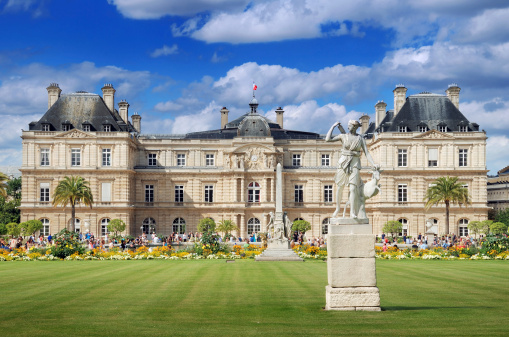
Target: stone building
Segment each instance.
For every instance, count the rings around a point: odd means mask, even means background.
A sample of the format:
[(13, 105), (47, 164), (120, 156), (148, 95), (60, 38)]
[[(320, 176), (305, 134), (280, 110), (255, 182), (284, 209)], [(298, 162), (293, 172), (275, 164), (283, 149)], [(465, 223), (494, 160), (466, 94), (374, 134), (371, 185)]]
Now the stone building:
[[(275, 205), (275, 167), (278, 162), (283, 164), (283, 207), (291, 219), (303, 219), (312, 223), (311, 237), (327, 234), (329, 218), (335, 209), (334, 182), (335, 165), (339, 158), (340, 145), (325, 142), (323, 135), (311, 132), (288, 130), (283, 127), (284, 110), (276, 109), (276, 123), (257, 113), (258, 103), (254, 97), (249, 104), (249, 112), (234, 120), (228, 121), (228, 111), (225, 107), (218, 112), (219, 129), (178, 135), (153, 135), (141, 132), (141, 115), (129, 113), (129, 104), (123, 99), (115, 110), (115, 89), (109, 84), (102, 87), (102, 95), (80, 92), (62, 95), (58, 84), (48, 86), (48, 110), (39, 121), (30, 123), (29, 130), (22, 133), (23, 152), (21, 220), (40, 219), (44, 224), (43, 234), (57, 232), (68, 225), (71, 217), (69, 208), (51, 206), (51, 196), (58, 182), (66, 175), (79, 175), (89, 181), (94, 197), (93, 208), (77, 207), (76, 229), (88, 229), (95, 234), (105, 235), (107, 222), (118, 217), (126, 222), (128, 234), (139, 235), (143, 232), (155, 232), (166, 235), (172, 232), (196, 231), (199, 220), (207, 216), (217, 221), (232, 219), (240, 228), (238, 235), (245, 237), (253, 232), (264, 231)], [(451, 209), (451, 231), (465, 235), (468, 221), (485, 219), (487, 214), (486, 199), (485, 132), (478, 130), (477, 124), (469, 122), (458, 109), (459, 87), (449, 87), (447, 96), (424, 93), (406, 98), (406, 88), (399, 86), (395, 89), (395, 110), (385, 111), (386, 104), (380, 101), (376, 106), (376, 123), (370, 123), (367, 114), (361, 117), (362, 129), (375, 162), (382, 165), (382, 193), (367, 202), (366, 209), (375, 234), (381, 234), (381, 228), (387, 220), (401, 220), (407, 233), (412, 236), (424, 231), (424, 220), (433, 218), (439, 234), (446, 214), (442, 206), (424, 212), (424, 192), (435, 178), (446, 175), (459, 175), (473, 197), (472, 207)], [(365, 171), (365, 180), (371, 176)], [(363, 167), (368, 165), (363, 157)]]
[(509, 166), (499, 170), (497, 176), (488, 177), (487, 188), (487, 201), (489, 207), (496, 211), (500, 211), (509, 208)]

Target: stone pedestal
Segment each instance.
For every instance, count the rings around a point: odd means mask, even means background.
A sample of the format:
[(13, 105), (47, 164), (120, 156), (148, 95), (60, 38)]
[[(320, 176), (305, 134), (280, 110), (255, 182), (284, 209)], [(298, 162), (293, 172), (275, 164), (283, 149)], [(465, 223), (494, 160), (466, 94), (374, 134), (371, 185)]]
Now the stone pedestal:
[(380, 311), (380, 300), (379, 291), (376, 285), (375, 246), (375, 236), (367, 219), (333, 218), (330, 222), (327, 247), (328, 253), (327, 265), (328, 273), (328, 286), (326, 286), (326, 310), (373, 311)]
[(303, 259), (298, 256), (291, 248), (290, 243), (286, 238), (281, 240), (269, 240), (268, 243), (267, 249), (255, 258), (256, 261), (303, 261)]

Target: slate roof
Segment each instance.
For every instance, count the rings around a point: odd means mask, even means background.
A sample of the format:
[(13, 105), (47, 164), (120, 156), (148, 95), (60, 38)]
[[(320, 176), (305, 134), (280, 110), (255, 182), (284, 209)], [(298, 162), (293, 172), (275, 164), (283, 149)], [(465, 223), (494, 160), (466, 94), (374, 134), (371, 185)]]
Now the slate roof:
[(459, 131), (459, 126), (467, 126), (468, 131), (479, 131), (479, 125), (475, 123), (471, 123), (448, 98), (447, 96), (443, 95), (428, 93), (422, 93), (409, 96), (400, 110), (395, 116), (393, 110), (389, 110), (376, 131), (381, 132), (398, 132), (398, 126), (406, 126), (408, 132), (419, 131), (419, 126), (427, 126), (428, 129), (438, 129), (438, 126), (446, 126), (448, 131)]
[(122, 131), (134, 132), (135, 130), (129, 122), (126, 124), (122, 119), (116, 110), (110, 111), (100, 95), (82, 92), (66, 94), (59, 97), (59, 98), (42, 117), (39, 121), (30, 123), (29, 130), (42, 130), (42, 124), (50, 124), (50, 131), (63, 131), (62, 124), (70, 124), (72, 129), (76, 129), (83, 130), (83, 125), (86, 124), (90, 125), (90, 131), (103, 131), (103, 125), (111, 125), (111, 132)]

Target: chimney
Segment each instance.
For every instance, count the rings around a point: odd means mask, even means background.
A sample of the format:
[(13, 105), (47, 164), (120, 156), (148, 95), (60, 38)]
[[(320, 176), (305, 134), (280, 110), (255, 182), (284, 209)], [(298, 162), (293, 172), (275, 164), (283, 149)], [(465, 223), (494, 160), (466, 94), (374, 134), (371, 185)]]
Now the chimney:
[(361, 134), (365, 134), (369, 127), (369, 123), (370, 117), (368, 115), (364, 114), (360, 117), (361, 127)]
[(376, 119), (375, 120), (376, 124), (376, 128), (378, 128), (385, 117), (387, 104), (382, 100), (383, 101), (378, 101), (376, 105), (375, 106), (375, 110), (376, 116), (375, 114)]
[(62, 91), (57, 83), (50, 83), (50, 85), (46, 88), (48, 93), (48, 109), (58, 100)]
[(224, 107), (220, 110), (221, 114), (221, 129), (225, 128), (225, 127), (228, 122), (228, 116), (229, 110), (225, 107)]
[(131, 117), (132, 122), (133, 126), (139, 134), (140, 132), (141, 134), (141, 116), (137, 113), (135, 112)]
[(394, 116), (396, 116), (404, 104), (406, 99), (406, 95), (407, 89), (403, 84), (398, 84), (394, 90), (393, 89), (394, 97)]
[(113, 112), (114, 110), (114, 97), (116, 90), (114, 89), (112, 84), (105, 84), (102, 89), (103, 96), (103, 100), (110, 111)]
[(451, 102), (455, 105), (458, 110), (459, 108), (459, 94), (461, 89), (458, 87), (456, 83), (454, 83), (449, 85), (447, 90), (446, 91), (448, 97)]
[(118, 103), (119, 109), (119, 113), (121, 117), (126, 124), (128, 124), (128, 110), (129, 106), (130, 106), (126, 100), (122, 100)]
[(275, 112), (276, 112), (276, 119), (277, 125), (278, 123), (283, 130), (283, 119), (284, 109), (283, 111), (281, 107), (278, 107)]

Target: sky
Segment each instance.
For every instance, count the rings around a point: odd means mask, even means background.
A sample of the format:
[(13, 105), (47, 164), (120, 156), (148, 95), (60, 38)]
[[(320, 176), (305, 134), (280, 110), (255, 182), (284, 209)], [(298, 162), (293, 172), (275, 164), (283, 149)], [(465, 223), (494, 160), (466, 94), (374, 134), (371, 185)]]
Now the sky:
[(0, 124), (0, 166), (21, 167), (21, 129), (27, 130), (30, 122), (41, 118), (47, 109), (47, 85), (58, 82), (63, 94), (81, 90), (99, 94), (104, 83), (111, 83), (116, 90), (115, 101), (128, 100), (130, 114), (137, 111), (142, 117), (142, 134), (171, 134), (220, 128), (220, 108), (228, 107), (230, 121), (248, 111), (254, 82), (257, 86), (256, 97), (260, 104), (258, 111), (274, 121), (277, 107), (284, 108), (284, 128), (323, 133), (337, 120), (344, 124), (367, 113), (374, 122), (374, 105), (380, 100), (387, 102), (389, 110), (393, 108), (393, 90), (398, 83), (408, 87), (407, 95), (428, 91), (443, 95), (449, 84), (455, 83), (461, 88), (460, 109), (466, 117), (487, 132), (487, 168), (492, 175), (509, 164), (509, 28), (509, 2), (505, 0), (436, 0), (416, 1), (394, 0), (116, 0), (71, 1), (64, 0), (0, 0), (0, 115), (5, 122)]

